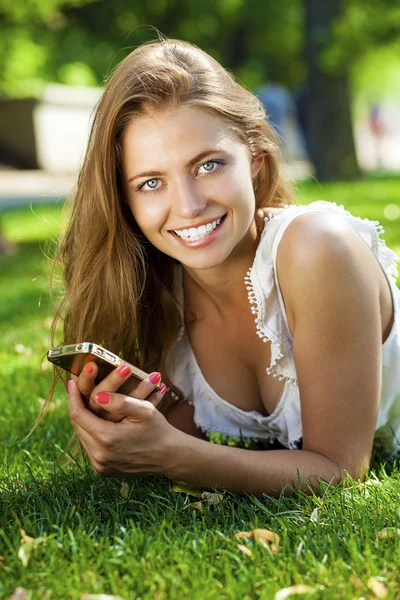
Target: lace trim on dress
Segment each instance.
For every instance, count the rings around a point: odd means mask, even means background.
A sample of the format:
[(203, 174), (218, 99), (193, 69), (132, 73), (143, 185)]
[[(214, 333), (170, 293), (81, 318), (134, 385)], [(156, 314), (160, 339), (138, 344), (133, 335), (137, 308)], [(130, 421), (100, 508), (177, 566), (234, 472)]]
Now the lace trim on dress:
[(256, 333), (262, 339), (264, 343), (271, 342), (271, 361), (270, 366), (266, 368), (266, 372), (274, 377), (278, 377), (280, 381), (286, 378), (295, 381), (294, 378), (289, 378), (278, 372), (275, 367), (278, 360), (284, 357), (281, 349), (281, 345), (277, 339), (272, 339), (271, 335), (265, 327), (265, 312), (263, 304), (263, 299), (261, 294), (257, 293), (251, 277), (252, 273), (252, 268), (250, 268), (247, 273), (244, 279), (248, 293), (248, 297), (251, 308), (251, 312), (255, 315)]
[[(288, 376), (277, 362), (284, 357), (281, 341), (267, 325), (264, 303), (264, 291), (259, 289), (253, 276), (255, 263), (257, 259), (256, 254), (252, 267), (248, 270), (244, 279), (246, 287), (248, 291), (248, 299), (251, 306), (251, 312), (255, 315), (256, 333), (264, 342), (271, 342), (271, 359), (270, 366), (266, 368), (266, 372), (273, 377), (278, 377), (279, 381), (287, 380), (297, 386), (297, 378)], [(293, 205), (286, 205), (278, 210), (271, 217), (265, 217), (265, 222), (277, 217)], [(273, 263), (271, 267), (273, 270)]]

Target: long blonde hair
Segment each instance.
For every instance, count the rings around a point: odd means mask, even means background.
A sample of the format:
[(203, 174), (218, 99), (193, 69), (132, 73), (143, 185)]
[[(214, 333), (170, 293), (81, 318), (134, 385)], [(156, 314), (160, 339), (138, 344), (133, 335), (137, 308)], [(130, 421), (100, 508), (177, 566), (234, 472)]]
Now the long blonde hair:
[[(253, 157), (264, 155), (264, 164), (254, 181), (256, 207), (278, 207), (291, 202), (292, 190), (280, 172), (281, 159), (279, 141), (273, 129), (268, 125), (263, 107), (258, 98), (235, 81), (233, 76), (208, 54), (188, 42), (164, 39), (143, 44), (128, 55), (120, 64), (111, 77), (96, 110), (84, 162), (80, 172), (69, 225), (58, 251), (55, 264), (63, 267), (65, 294), (57, 310), (51, 330), (51, 342), (54, 346), (57, 323), (62, 319), (64, 323), (64, 344), (93, 340), (146, 371), (161, 371), (165, 383), (179, 395), (180, 391), (176, 388), (167, 371), (167, 356), (182, 325), (179, 309), (174, 295), (173, 274), (177, 261), (154, 248), (142, 235), (124, 198), (121, 176), (121, 137), (132, 118), (141, 114), (144, 106), (158, 108), (187, 105), (207, 110), (222, 119), (242, 143), (249, 148)], [(48, 407), (56, 382), (64, 376), (56, 368), (53, 384), (34, 428)]]

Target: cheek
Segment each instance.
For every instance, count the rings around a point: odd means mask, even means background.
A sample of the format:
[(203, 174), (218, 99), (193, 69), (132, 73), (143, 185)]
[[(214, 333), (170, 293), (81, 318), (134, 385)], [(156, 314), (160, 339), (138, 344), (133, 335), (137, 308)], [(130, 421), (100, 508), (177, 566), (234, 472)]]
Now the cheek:
[(166, 212), (162, 203), (146, 198), (144, 199), (140, 199), (130, 200), (129, 204), (134, 218), (136, 222), (144, 234), (150, 237), (153, 233), (158, 231), (165, 220), (166, 216)]

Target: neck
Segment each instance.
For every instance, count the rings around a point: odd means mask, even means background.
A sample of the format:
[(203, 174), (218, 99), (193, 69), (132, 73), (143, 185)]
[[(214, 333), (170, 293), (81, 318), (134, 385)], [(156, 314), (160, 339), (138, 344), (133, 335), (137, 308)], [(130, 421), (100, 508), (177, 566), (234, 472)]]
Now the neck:
[(227, 260), (213, 268), (199, 270), (183, 267), (183, 281), (185, 301), (185, 307), (198, 314), (200, 319), (203, 315), (203, 309), (208, 311), (211, 305), (220, 314), (226, 314), (244, 306), (248, 303), (248, 295), (244, 280), (245, 275), (253, 263), (260, 236), (255, 227), (246, 238), (232, 253)]

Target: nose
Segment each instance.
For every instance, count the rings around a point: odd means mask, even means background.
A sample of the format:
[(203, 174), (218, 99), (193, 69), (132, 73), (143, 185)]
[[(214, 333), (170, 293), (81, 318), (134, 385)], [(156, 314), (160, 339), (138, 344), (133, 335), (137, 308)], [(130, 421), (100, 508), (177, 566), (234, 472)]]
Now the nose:
[(200, 186), (189, 176), (180, 179), (176, 181), (172, 191), (173, 198), (172, 201), (172, 210), (175, 215), (184, 219), (191, 219), (196, 217), (204, 211), (207, 205), (207, 198), (201, 193)]

